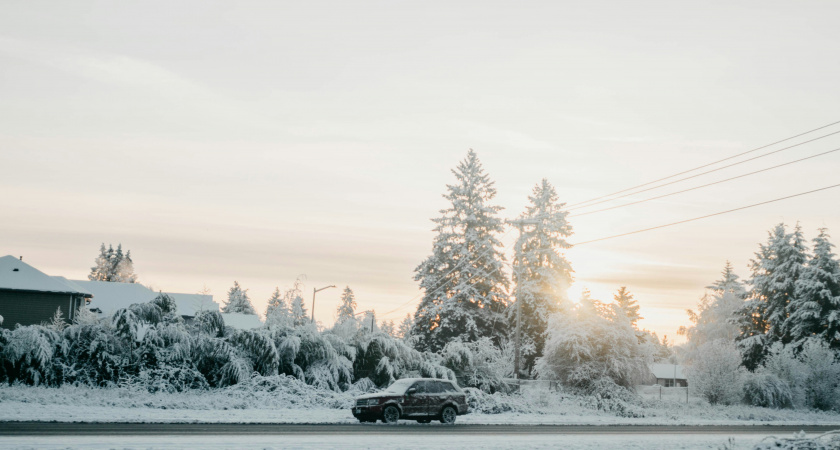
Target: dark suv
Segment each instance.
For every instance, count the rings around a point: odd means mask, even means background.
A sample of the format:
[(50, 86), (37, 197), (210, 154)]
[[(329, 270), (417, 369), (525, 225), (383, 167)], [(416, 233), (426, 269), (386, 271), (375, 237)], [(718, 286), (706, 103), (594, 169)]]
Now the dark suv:
[(379, 419), (386, 423), (395, 423), (400, 419), (414, 419), (421, 423), (428, 423), (435, 419), (445, 424), (451, 424), (455, 422), (456, 416), (469, 413), (465, 393), (453, 382), (441, 379), (415, 378), (413, 379), (400, 379), (383, 391), (358, 397), (352, 409), (353, 415), (361, 422), (374, 422)]

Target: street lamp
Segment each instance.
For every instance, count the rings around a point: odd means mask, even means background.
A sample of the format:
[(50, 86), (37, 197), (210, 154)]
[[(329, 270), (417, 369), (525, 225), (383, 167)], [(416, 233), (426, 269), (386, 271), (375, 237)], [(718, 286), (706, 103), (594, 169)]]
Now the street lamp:
[(315, 294), (320, 291), (330, 288), (334, 288), (337, 286), (333, 285), (329, 285), (318, 289), (314, 288), (313, 289), (312, 313), (312, 315), (311, 319), (312, 323), (315, 323), (314, 319), (315, 303)]

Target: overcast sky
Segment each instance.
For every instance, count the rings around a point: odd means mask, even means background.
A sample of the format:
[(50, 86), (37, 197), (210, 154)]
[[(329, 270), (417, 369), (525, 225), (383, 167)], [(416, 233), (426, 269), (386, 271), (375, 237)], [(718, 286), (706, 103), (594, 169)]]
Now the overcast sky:
[[(168, 291), (197, 292), (207, 285), (220, 303), (235, 279), (246, 288), (260, 313), (274, 286), (288, 287), (298, 274), (305, 274), (308, 303), (312, 287), (334, 284), (355, 289), (360, 310), (374, 308), (397, 320), (415, 308), (418, 289), (412, 270), (431, 252), (433, 218), (446, 204), (441, 195), (454, 179), (450, 171), (473, 147), (495, 183), (505, 218), (521, 214), (531, 189), (543, 176), (555, 185), (563, 201), (575, 203), (677, 172), (840, 120), (839, 5), (835, 2), (636, 1), (632, 2), (246, 2), (50, 2), (6, 0), (0, 6), (0, 254), (16, 255), (51, 275), (85, 278), (103, 241), (131, 249), (141, 282)], [(642, 325), (670, 338), (729, 258), (743, 278), (750, 258), (775, 222), (801, 222), (809, 239), (824, 225), (840, 240), (840, 189), (665, 229), (581, 246), (568, 253), (577, 274), (572, 296), (585, 285), (602, 301), (626, 284), (642, 305)], [(780, 169), (653, 202), (572, 219), (575, 243), (693, 217), (838, 183), (840, 152)], [(689, 187), (840, 147), (839, 135), (672, 187)], [(319, 292), (315, 316), (326, 324), (332, 323), (340, 289)], [(839, 126), (815, 133), (814, 137), (840, 130)]]

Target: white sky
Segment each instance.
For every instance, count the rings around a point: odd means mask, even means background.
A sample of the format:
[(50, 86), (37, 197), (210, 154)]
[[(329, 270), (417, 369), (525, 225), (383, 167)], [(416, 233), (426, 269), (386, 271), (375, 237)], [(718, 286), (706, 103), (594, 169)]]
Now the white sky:
[[(505, 217), (520, 214), (532, 186), (544, 176), (556, 186), (563, 200), (574, 203), (762, 145), (840, 119), (837, 2), (472, 2), (63, 2), (5, 1), (0, 8), (0, 253), (17, 255), (49, 274), (85, 278), (102, 241), (131, 249), (141, 282), (171, 291), (196, 292), (206, 284), (220, 302), (235, 279), (248, 289), (259, 311), (275, 286), (288, 287), (298, 274), (307, 274), (308, 302), (312, 287), (351, 285), (361, 309), (392, 310), (418, 294), (412, 270), (431, 252), (432, 218), (445, 203), (441, 196), (457, 162), (473, 147), (496, 183)], [(729, 258), (743, 278), (752, 253), (774, 223), (801, 221), (809, 238), (823, 225), (840, 237), (839, 190), (657, 231), (580, 247), (568, 253), (578, 277), (573, 293), (585, 285), (604, 301), (623, 283), (638, 297), (647, 327), (670, 337)], [(840, 153), (692, 193), (572, 220), (577, 242), (701, 215), (837, 183)], [(838, 136), (685, 184), (691, 186), (840, 147)], [(341, 290), (319, 292), (316, 317), (331, 323)], [(399, 320), (415, 302), (388, 317)]]

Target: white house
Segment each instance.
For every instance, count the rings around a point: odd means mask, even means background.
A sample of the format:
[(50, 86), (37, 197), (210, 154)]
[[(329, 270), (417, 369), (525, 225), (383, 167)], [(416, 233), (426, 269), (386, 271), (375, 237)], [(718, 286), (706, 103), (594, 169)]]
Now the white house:
[(649, 365), (649, 368), (656, 380), (655, 383), (664, 387), (688, 387), (688, 380), (681, 365), (671, 364), (655, 363)]

